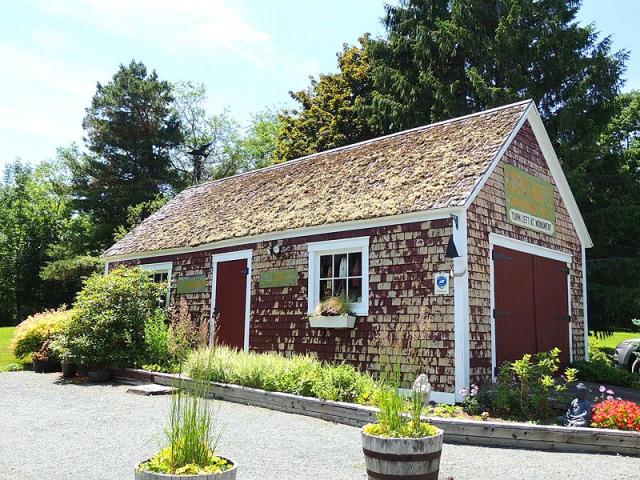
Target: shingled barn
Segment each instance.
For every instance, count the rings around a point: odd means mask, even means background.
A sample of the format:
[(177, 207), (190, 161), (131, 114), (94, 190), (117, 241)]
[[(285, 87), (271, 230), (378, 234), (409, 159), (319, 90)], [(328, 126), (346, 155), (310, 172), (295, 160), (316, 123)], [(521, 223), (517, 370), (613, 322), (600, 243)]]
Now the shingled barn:
[[(525, 101), (304, 157), (274, 166), (187, 188), (104, 253), (107, 270), (119, 264), (140, 265), (157, 281), (168, 283), (168, 301), (186, 300), (194, 318), (206, 318), (217, 325), (217, 342), (256, 352), (311, 353), (326, 361), (346, 361), (364, 369), (375, 369), (379, 347), (373, 339), (381, 329), (419, 330), (436, 401), (451, 402), (461, 400), (459, 391), (473, 382), (490, 380), (500, 362), (521, 357), (525, 353), (560, 347), (563, 363), (586, 357), (587, 332), (585, 250), (591, 246), (589, 235), (534, 103)], [(310, 326), (309, 315), (324, 296), (347, 295), (356, 318), (352, 327), (341, 325)]]

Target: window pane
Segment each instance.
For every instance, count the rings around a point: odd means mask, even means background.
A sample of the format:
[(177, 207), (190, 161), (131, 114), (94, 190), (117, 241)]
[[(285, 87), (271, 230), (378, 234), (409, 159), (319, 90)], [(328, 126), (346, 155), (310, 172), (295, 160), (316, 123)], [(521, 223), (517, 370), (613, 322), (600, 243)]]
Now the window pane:
[(320, 278), (332, 278), (332, 255), (324, 255), (320, 257)]
[[(346, 281), (345, 279), (342, 279), (338, 280), (334, 280), (334, 296), (339, 297), (345, 297), (345, 299), (347, 294), (346, 289)], [(345, 265), (346, 263), (346, 258), (345, 260)]]
[(360, 278), (348, 279), (348, 301), (352, 303), (362, 303), (362, 281)]
[(332, 280), (321, 280), (320, 283), (320, 300), (322, 301), (332, 296)]
[(349, 276), (361, 276), (362, 274), (361, 259), (362, 255), (360, 251), (356, 253), (350, 253), (348, 257), (349, 257)]
[(334, 256), (334, 277), (338, 277), (343, 278), (347, 277), (347, 254), (338, 254)]

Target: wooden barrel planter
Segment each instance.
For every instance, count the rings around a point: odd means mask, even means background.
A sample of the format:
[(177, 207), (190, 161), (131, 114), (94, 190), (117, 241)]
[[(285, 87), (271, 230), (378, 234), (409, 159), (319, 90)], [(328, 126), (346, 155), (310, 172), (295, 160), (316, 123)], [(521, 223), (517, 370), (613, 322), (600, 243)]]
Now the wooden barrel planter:
[(400, 480), (404, 478), (415, 480), (437, 480), (439, 472), (440, 459), (443, 441), (443, 431), (438, 428), (438, 434), (434, 436), (421, 438), (390, 438), (373, 436), (361, 431), (362, 444), (367, 473), (370, 480)]
[(226, 457), (220, 457), (232, 464), (231, 468), (221, 473), (213, 474), (185, 475), (177, 475), (157, 473), (138, 469), (139, 465), (135, 470), (135, 480), (175, 480), (184, 478), (186, 480), (235, 480), (236, 478), (238, 466)]

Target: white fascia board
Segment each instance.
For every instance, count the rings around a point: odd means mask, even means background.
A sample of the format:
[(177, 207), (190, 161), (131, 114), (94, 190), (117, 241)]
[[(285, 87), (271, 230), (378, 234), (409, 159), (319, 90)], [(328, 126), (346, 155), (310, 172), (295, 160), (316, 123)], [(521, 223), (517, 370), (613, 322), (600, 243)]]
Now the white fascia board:
[(582, 247), (582, 284), (583, 290), (582, 294), (583, 300), (583, 322), (584, 344), (584, 360), (589, 362), (589, 342), (588, 319), (587, 289), (587, 277), (586, 254), (586, 249), (584, 245)]
[(159, 256), (183, 254), (251, 244), (260, 242), (271, 241), (330, 233), (387, 226), (448, 218), (452, 214), (460, 214), (462, 207), (449, 207), (444, 208), (376, 218), (294, 229), (246, 237), (223, 240), (191, 247), (183, 247), (152, 251), (146, 251), (114, 256), (102, 257), (104, 261), (114, 262), (157, 257)]
[(591, 248), (593, 244), (585, 223), (579, 209), (557, 156), (537, 108), (533, 108), (528, 110), (527, 119), (531, 126), (556, 185), (562, 200), (568, 212), (582, 245), (586, 248)]

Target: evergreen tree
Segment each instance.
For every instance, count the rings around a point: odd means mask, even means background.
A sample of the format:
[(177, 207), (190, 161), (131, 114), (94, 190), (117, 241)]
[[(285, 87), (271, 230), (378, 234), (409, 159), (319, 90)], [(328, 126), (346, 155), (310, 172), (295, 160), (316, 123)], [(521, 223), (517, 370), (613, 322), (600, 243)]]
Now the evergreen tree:
[(121, 66), (107, 85), (97, 84), (97, 89), (83, 123), (86, 135), (85, 141), (90, 153), (80, 155), (70, 163), (73, 174), (73, 189), (79, 211), (90, 213), (101, 230), (96, 234), (104, 247), (111, 242), (113, 232), (117, 226), (126, 224), (127, 207), (152, 200), (157, 194), (170, 192), (179, 180), (171, 164), (171, 152), (182, 140), (179, 119), (171, 109), (174, 101), (171, 83), (159, 79), (155, 71), (149, 72), (142, 62), (133, 61), (127, 66)]
[(362, 108), (370, 103), (372, 91), (369, 73), (369, 65), (365, 48), (369, 37), (361, 37), (359, 46), (344, 45), (343, 50), (337, 54), (339, 73), (320, 75), (318, 81), (311, 77), (311, 84), (308, 89), (296, 92), (289, 92), (292, 98), (300, 104), (300, 109), (286, 112), (281, 116), (282, 126), (279, 132), (274, 155), (276, 161), (288, 160), (309, 154), (341, 146), (376, 136), (377, 131), (371, 129), (365, 117), (361, 115)]

